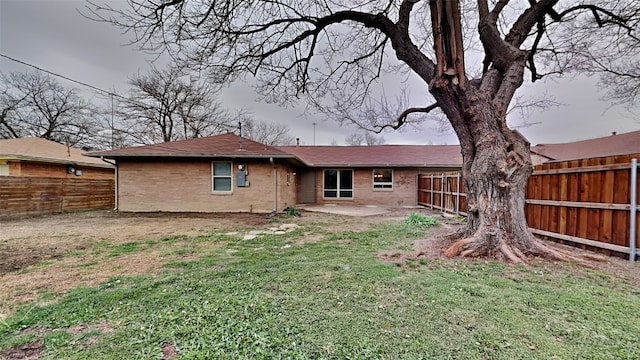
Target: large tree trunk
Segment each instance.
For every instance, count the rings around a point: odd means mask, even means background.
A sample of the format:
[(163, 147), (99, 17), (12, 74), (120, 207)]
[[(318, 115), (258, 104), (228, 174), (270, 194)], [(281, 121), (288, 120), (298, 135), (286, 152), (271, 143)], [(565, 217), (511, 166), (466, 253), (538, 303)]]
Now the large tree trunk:
[(487, 256), (499, 258), (515, 263), (525, 262), (534, 255), (566, 260), (566, 255), (547, 247), (535, 238), (527, 226), (524, 209), (526, 183), (532, 172), (532, 166), (528, 141), (518, 132), (507, 127), (506, 112), (515, 91), (521, 86), (528, 53), (501, 39), (497, 30), (494, 15), (490, 14), (486, 3), (479, 2), (481, 17), (479, 24), (479, 33), (486, 52), (483, 75), (480, 79), (467, 81), (463, 66), (464, 55), (462, 43), (461, 16), (457, 1), (435, 0), (430, 2), (437, 65), (434, 78), (430, 83), (430, 91), (451, 123), (460, 141), (463, 158), (462, 172), (467, 195), (468, 213), (467, 229), (459, 234), (461, 238), (445, 251), (446, 256)]
[(492, 257), (515, 263), (527, 262), (531, 257), (538, 256), (557, 259), (567, 259), (567, 255), (546, 246), (533, 236), (527, 225), (524, 209), (526, 183), (532, 172), (532, 166), (528, 142), (518, 131), (507, 128), (504, 110), (496, 108), (493, 102), (480, 91), (472, 86), (463, 87), (445, 86), (440, 88), (433, 87), (432, 92), (447, 115), (459, 137), (463, 156), (463, 164), (462, 173), (467, 194), (468, 214), (466, 229), (458, 235), (462, 238), (446, 249), (445, 256), (477, 256)]

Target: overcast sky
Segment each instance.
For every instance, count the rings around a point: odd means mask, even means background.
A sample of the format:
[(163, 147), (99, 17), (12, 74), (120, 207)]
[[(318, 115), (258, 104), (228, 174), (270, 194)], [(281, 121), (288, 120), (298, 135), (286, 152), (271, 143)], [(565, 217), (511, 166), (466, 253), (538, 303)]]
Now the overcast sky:
[[(106, 90), (115, 89), (122, 94), (128, 90), (127, 79), (135, 73), (148, 71), (148, 64), (154, 57), (123, 45), (128, 40), (115, 27), (83, 18), (76, 10), (84, 8), (84, 2), (79, 0), (0, 0), (0, 53), (68, 77)], [(545, 92), (555, 97), (557, 101), (564, 104), (542, 113), (533, 114), (528, 122), (535, 125), (519, 129), (533, 144), (572, 141), (610, 135), (614, 130), (619, 133), (640, 130), (640, 108), (627, 110), (622, 107), (611, 107), (608, 103), (600, 101), (595, 77), (583, 77), (573, 80), (547, 81), (528, 86), (518, 94), (539, 94)], [(260, 103), (256, 101), (257, 96), (243, 84), (235, 84), (223, 91), (222, 98), (230, 109), (243, 107), (249, 109), (256, 119), (283, 123), (289, 126), (294, 137), (300, 137), (303, 144), (312, 145), (315, 121), (315, 140), (317, 145), (328, 145), (334, 140), (339, 144), (344, 144), (345, 136), (356, 131), (352, 126), (341, 127), (335, 122), (303, 115), (301, 109), (282, 109), (276, 105)], [(443, 134), (436, 130), (438, 124), (426, 123), (419, 128), (408, 128), (403, 131), (383, 134), (388, 144), (458, 144), (454, 134)], [(0, 69), (4, 72), (25, 72), (33, 69), (0, 56)], [(412, 96), (418, 96), (427, 90), (417, 81), (411, 88)], [(58, 78), (59, 82), (65, 86), (82, 88), (77, 85)], [(114, 6), (125, 1), (113, 0)], [(520, 119), (513, 119), (514, 124), (520, 123)], [(386, 89), (394, 84), (385, 84)]]

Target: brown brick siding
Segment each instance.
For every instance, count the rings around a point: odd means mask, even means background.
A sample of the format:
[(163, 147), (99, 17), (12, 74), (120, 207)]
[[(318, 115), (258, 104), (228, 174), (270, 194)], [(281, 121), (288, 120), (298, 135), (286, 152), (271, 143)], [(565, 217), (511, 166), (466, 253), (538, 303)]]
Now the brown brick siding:
[[(212, 190), (211, 160), (184, 160), (180, 161), (118, 161), (118, 209), (122, 211), (143, 212), (161, 211), (174, 212), (271, 212), (274, 208), (274, 196), (273, 167), (268, 161), (232, 161), (232, 172), (237, 171), (237, 163), (247, 163), (249, 187), (237, 187), (234, 180), (232, 194), (216, 194)], [(288, 166), (276, 163), (278, 197), (277, 202), (278, 212), (295, 202), (294, 183), (287, 184), (286, 177)]]
[(419, 172), (417, 169), (394, 169), (393, 178), (393, 189), (373, 189), (373, 168), (361, 169), (344, 169), (354, 171), (354, 186), (353, 199), (323, 199), (323, 169), (316, 170), (317, 190), (317, 204), (338, 204), (361, 205), (398, 206), (411, 206), (417, 204), (416, 191), (417, 191), (416, 178)]

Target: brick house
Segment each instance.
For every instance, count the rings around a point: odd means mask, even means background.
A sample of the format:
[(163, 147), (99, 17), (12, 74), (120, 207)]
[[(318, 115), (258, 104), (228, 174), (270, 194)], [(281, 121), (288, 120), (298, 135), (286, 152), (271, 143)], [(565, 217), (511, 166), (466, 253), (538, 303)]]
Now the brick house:
[(84, 156), (85, 151), (40, 138), (20, 138), (17, 139), (0, 140), (0, 219), (75, 211), (81, 211), (114, 208), (115, 166), (99, 159)]
[(416, 177), (420, 172), (456, 170), (462, 165), (459, 146), (431, 146), (387, 145), (363, 147), (321, 146), (270, 147), (233, 134), (225, 134), (215, 136), (93, 153), (89, 156), (111, 158), (117, 163), (116, 208), (121, 211), (144, 212), (160, 211), (175, 212), (260, 212), (281, 211), (288, 206), (300, 203), (329, 204), (333, 203), (396, 206), (415, 205), (417, 188)]
[(293, 166), (295, 157), (278, 149), (230, 134), (193, 139), (93, 153), (91, 155), (115, 160), (117, 166), (116, 177), (116, 204), (118, 210), (132, 212), (269, 212), (275, 209), (281, 210), (295, 203)]
[(298, 175), (296, 180), (297, 203), (372, 205), (397, 206), (415, 205), (417, 201), (417, 174), (422, 173), (460, 170), (462, 159), (459, 146), (435, 145), (379, 145), (375, 146), (299, 146), (279, 147), (279, 149), (292, 154), (302, 162), (303, 166), (298, 167)]
[(30, 137), (24, 138), (0, 140), (0, 176), (27, 177), (67, 178), (86, 179), (114, 179), (114, 166), (99, 159), (84, 156), (85, 151), (40, 138)]

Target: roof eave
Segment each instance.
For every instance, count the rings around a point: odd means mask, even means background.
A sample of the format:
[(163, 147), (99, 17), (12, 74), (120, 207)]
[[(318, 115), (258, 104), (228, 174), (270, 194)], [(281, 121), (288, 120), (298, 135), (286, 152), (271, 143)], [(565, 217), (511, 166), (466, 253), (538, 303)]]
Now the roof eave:
[(0, 159), (11, 161), (29, 161), (43, 163), (77, 165), (92, 167), (109, 168), (113, 168), (113, 166), (105, 162), (104, 164), (98, 163), (87, 162), (79, 161), (71, 159), (67, 160), (36, 157), (31, 156), (17, 155), (8, 155), (0, 154)]
[(404, 168), (460, 168), (462, 164), (401, 164), (338, 164), (313, 164), (305, 163), (305, 165), (309, 167), (320, 168), (328, 168), (332, 167), (337, 168), (368, 168), (381, 167)]
[(287, 154), (120, 154), (116, 155), (105, 153), (93, 153), (85, 155), (87, 156), (111, 159), (130, 158), (211, 158), (256, 159), (267, 159), (271, 158), (288, 159), (295, 159), (295, 156)]

